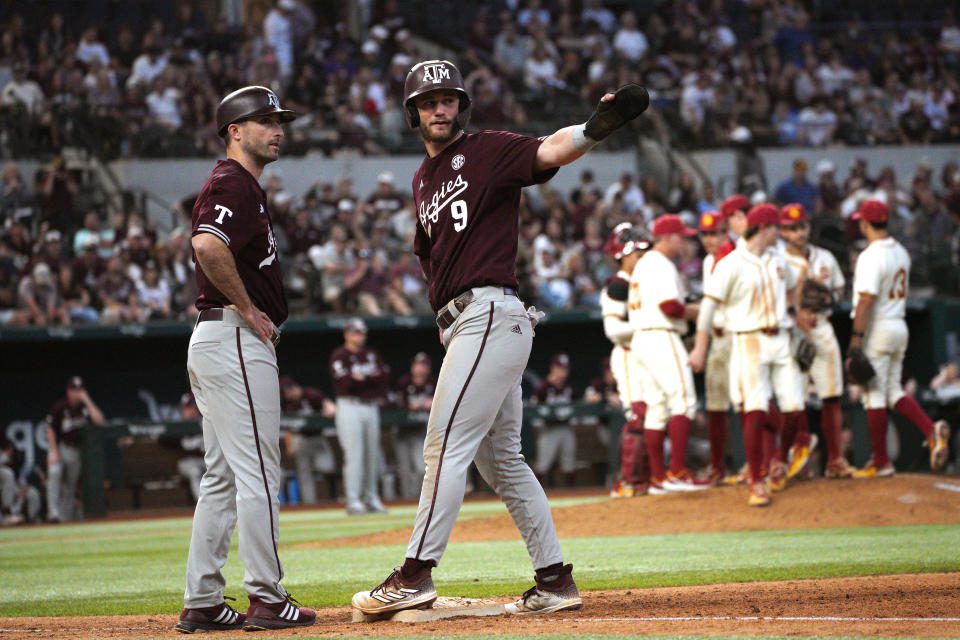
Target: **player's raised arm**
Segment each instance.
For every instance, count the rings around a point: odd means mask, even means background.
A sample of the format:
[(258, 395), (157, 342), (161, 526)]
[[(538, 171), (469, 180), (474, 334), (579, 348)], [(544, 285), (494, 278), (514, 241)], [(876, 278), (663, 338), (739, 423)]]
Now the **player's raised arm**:
[(538, 149), (535, 168), (539, 172), (569, 164), (582, 156), (617, 129), (623, 126), (643, 113), (649, 105), (649, 96), (646, 89), (634, 84), (626, 84), (614, 93), (605, 94), (588, 120), (583, 123), (562, 128), (546, 138)]

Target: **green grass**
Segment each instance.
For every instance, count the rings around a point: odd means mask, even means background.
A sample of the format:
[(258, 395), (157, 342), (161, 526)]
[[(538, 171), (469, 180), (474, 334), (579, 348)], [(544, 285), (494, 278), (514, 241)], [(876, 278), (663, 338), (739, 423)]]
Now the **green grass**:
[[(585, 589), (634, 588), (735, 582), (944, 571), (959, 571), (960, 526), (904, 526), (867, 528), (574, 538), (562, 540), (565, 556), (575, 564), (578, 584)], [(174, 613), (180, 607), (190, 525), (188, 517), (33, 528), (14, 528), (0, 531), (0, 585), (0, 616), (101, 614)], [(311, 606), (345, 606), (355, 591), (372, 588), (404, 557), (404, 545), (315, 549), (295, 548), (300, 543), (410, 526), (414, 509), (407, 506), (383, 516), (350, 518), (335, 510), (283, 514), (281, 529), (281, 556), (288, 574), (283, 584), (301, 601)], [(531, 585), (532, 571), (520, 538), (510, 541), (451, 544), (434, 579), (441, 594), (475, 597), (517, 595)], [(241, 566), (235, 546), (225, 570), (229, 594), (244, 600)], [(504, 512), (498, 503), (467, 503), (462, 517), (473, 518)], [(584, 500), (553, 501), (557, 507)]]

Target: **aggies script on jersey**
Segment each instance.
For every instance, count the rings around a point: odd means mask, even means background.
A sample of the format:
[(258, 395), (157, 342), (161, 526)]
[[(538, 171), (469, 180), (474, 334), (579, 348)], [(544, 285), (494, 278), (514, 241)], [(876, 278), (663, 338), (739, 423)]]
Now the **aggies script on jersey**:
[[(284, 293), (275, 237), (267, 207), (266, 194), (252, 175), (233, 159), (218, 161), (198, 196), (193, 209), (193, 234), (210, 233), (222, 240), (233, 253), (240, 279), (254, 305), (269, 316), (274, 325), (279, 326), (287, 317), (287, 304)], [(198, 263), (196, 272), (199, 294), (196, 303), (198, 309), (222, 307), (232, 303), (209, 280)]]
[(518, 245), (518, 210), (521, 188), (549, 180), (558, 169), (534, 174), (534, 163), (541, 140), (507, 132), (485, 131), (477, 133), (464, 134), (435, 157), (426, 157), (414, 176), (412, 186), (418, 218), (414, 249), (429, 284), (429, 301), (435, 311), (461, 293), (473, 287), (488, 285), (518, 287), (515, 265)]

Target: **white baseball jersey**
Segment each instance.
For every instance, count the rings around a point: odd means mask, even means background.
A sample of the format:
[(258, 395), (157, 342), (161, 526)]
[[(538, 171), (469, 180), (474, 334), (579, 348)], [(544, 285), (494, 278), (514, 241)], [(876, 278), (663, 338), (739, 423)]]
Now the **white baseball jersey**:
[(684, 303), (687, 293), (678, 271), (673, 262), (661, 252), (654, 249), (647, 252), (637, 263), (631, 276), (628, 302), (630, 323), (635, 331), (639, 330), (662, 329), (685, 333), (687, 326), (686, 320), (682, 318), (672, 318), (664, 314), (660, 307), (661, 303), (672, 300)]
[(911, 263), (910, 257), (904, 247), (891, 236), (871, 242), (858, 258), (854, 274), (854, 293), (852, 314), (855, 313), (861, 294), (868, 294), (876, 296), (876, 301), (873, 307), (871, 322), (905, 318), (906, 304)]
[(628, 298), (630, 274), (621, 270), (607, 282), (600, 295), (600, 303), (606, 337), (617, 346), (629, 346), (633, 330), (629, 324), (628, 307)]
[(725, 306), (725, 321), (727, 329), (734, 332), (748, 332), (776, 328), (790, 328), (792, 321), (787, 312), (787, 292), (797, 284), (797, 275), (782, 255), (773, 250), (768, 250), (758, 257), (747, 249), (745, 245), (741, 245), (718, 263), (704, 289), (704, 294)]
[[(708, 254), (704, 259), (702, 265), (702, 280), (704, 292), (707, 290), (707, 284), (712, 277), (717, 263), (713, 254)], [(718, 304), (713, 317), (713, 327), (717, 329), (721, 329), (725, 326), (724, 319), (724, 309), (722, 304)]]
[[(809, 245), (807, 257), (799, 256), (784, 250), (783, 254), (790, 265), (798, 275), (805, 273), (805, 277), (813, 279), (829, 288), (834, 293), (841, 291), (845, 285), (845, 278), (836, 259), (831, 252), (813, 245)], [(826, 316), (830, 314), (826, 312), (818, 315)]]

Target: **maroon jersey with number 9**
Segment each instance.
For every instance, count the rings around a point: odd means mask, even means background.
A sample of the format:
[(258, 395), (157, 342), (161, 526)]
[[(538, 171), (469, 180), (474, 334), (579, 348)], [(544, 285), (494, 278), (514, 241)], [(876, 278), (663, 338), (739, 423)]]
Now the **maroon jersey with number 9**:
[(497, 286), (518, 287), (516, 264), (518, 245), (518, 211), (521, 187), (548, 181), (558, 169), (535, 173), (534, 166), (541, 139), (500, 131), (484, 131), (477, 133), (466, 133), (435, 157), (426, 157), (414, 176), (412, 187), (418, 218), (414, 249), (428, 282), (430, 305), (436, 310), (464, 291), (477, 286)]
[[(210, 233), (225, 243), (233, 254), (239, 276), (250, 298), (256, 307), (268, 315), (277, 327), (286, 319), (288, 313), (275, 238), (267, 205), (266, 194), (252, 175), (234, 159), (219, 160), (199, 194), (194, 205), (192, 223), (194, 236), (203, 233)], [(198, 263), (196, 273), (199, 294), (196, 303), (198, 309), (226, 306), (233, 303), (211, 283)]]

